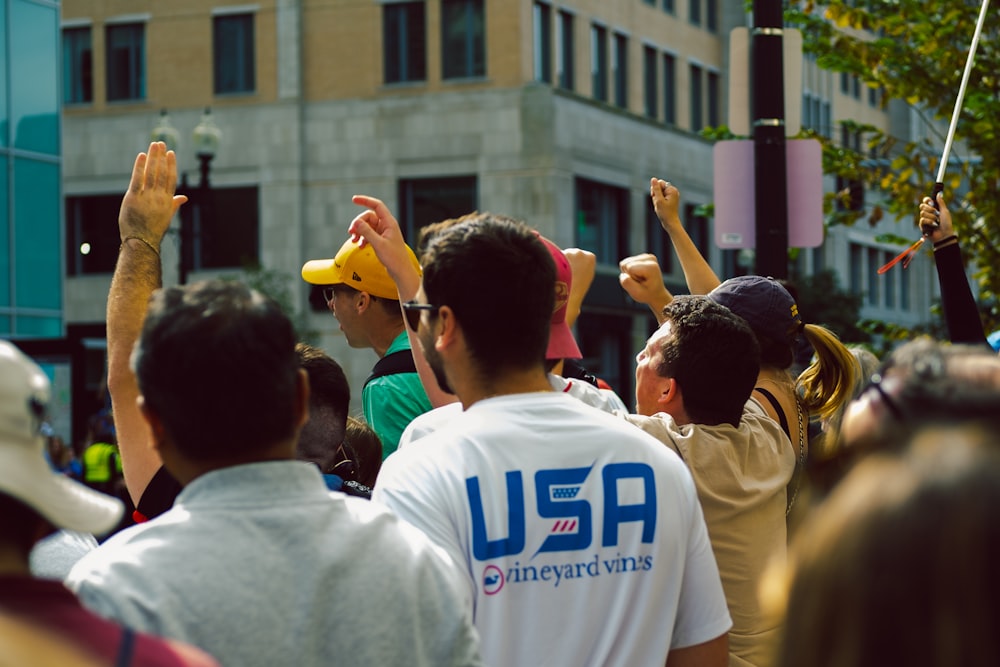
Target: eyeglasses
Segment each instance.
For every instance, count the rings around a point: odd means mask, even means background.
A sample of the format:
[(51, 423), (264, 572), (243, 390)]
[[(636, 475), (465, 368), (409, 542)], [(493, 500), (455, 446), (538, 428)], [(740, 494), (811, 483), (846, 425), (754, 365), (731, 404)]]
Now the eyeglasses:
[(880, 373), (876, 373), (872, 375), (868, 384), (858, 395), (861, 396), (871, 389), (875, 390), (892, 416), (898, 422), (903, 424), (906, 420), (903, 411), (896, 400), (892, 398), (882, 385), (883, 377)]
[(420, 315), (421, 311), (427, 311), (433, 314), (438, 311), (440, 307), (435, 305), (418, 303), (414, 299), (401, 304), (404, 311), (406, 321), (410, 329), (415, 332), (419, 329)]
[(327, 304), (335, 298), (335, 288), (332, 286), (322, 287), (322, 294)]

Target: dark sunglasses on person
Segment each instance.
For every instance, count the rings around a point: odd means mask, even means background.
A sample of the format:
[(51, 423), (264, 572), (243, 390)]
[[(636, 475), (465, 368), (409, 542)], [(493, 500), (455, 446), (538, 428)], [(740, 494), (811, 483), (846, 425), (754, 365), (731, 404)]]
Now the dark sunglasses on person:
[(332, 286), (322, 287), (322, 295), (327, 304), (334, 300), (335, 294), (335, 288)]
[(439, 306), (428, 304), (422, 304), (412, 300), (403, 303), (402, 307), (404, 311), (406, 321), (410, 329), (415, 332), (418, 331), (421, 311), (426, 311), (433, 313), (439, 310)]
[(902, 409), (896, 399), (892, 398), (882, 385), (883, 377), (880, 373), (874, 373), (867, 384), (857, 396), (865, 395), (870, 389), (876, 392), (891, 415), (898, 423), (905, 423), (906, 420)]

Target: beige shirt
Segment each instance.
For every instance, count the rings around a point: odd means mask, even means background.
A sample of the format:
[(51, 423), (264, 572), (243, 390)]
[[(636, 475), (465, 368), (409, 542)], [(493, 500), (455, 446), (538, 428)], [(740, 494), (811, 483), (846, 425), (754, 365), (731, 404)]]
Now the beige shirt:
[(694, 479), (733, 623), (729, 636), (730, 666), (770, 664), (772, 647), (778, 627), (763, 614), (759, 604), (758, 587), (766, 569), (773, 559), (785, 560), (786, 552), (786, 488), (794, 470), (795, 458), (787, 436), (755, 400), (747, 401), (739, 428), (730, 425), (710, 426), (695, 424), (679, 426), (669, 414), (661, 413), (652, 416), (628, 415), (624, 417), (676, 451), (688, 466)]

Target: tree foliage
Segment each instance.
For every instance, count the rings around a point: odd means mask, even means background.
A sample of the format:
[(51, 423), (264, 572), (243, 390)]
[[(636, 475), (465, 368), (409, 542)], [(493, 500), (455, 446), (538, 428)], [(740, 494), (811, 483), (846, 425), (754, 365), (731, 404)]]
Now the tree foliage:
[[(900, 236), (915, 240), (918, 234), (913, 222), (920, 199), (932, 190), (980, 8), (979, 2), (939, 0), (833, 0), (822, 6), (807, 0), (790, 0), (785, 13), (786, 25), (801, 28), (805, 53), (814, 54), (821, 69), (855, 75), (867, 86), (883, 90), (882, 105), (890, 99), (903, 101), (933, 125), (939, 134), (917, 142), (890, 136), (872, 127), (848, 123), (848, 132), (861, 132), (867, 141), (858, 152), (828, 140), (824, 141), (824, 171), (884, 191), (886, 204), (855, 212), (828, 200), (829, 224), (853, 224), (867, 217), (874, 225), (886, 212), (907, 223), (900, 227)], [(1000, 285), (1000, 219), (1000, 146), (997, 135), (1000, 119), (1000, 15), (994, 10), (985, 20), (944, 180), (945, 197), (966, 257), (975, 266), (974, 277), (979, 286), (987, 331), (1000, 325), (996, 301)], [(846, 191), (832, 197), (846, 197)]]

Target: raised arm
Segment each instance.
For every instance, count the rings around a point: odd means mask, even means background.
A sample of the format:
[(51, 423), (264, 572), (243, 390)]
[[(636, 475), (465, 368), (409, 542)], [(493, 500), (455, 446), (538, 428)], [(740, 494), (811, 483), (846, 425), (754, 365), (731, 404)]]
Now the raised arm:
[(563, 252), (571, 268), (572, 279), (567, 306), (566, 322), (569, 327), (573, 327), (580, 314), (582, 307), (582, 303), (594, 279), (596, 271), (596, 257), (594, 253), (577, 248), (566, 248)]
[(673, 300), (673, 296), (667, 289), (663, 282), (661, 269), (657, 259), (654, 255), (647, 253), (625, 258), (619, 264), (620, 272), (619, 281), (622, 287), (636, 302), (646, 304), (650, 309), (658, 321), (661, 325), (664, 319), (662, 309)]
[(118, 222), (120, 231), (121, 245), (109, 292), (107, 305), (108, 386), (121, 456), (124, 479), (133, 501), (137, 503), (150, 480), (161, 465), (160, 458), (152, 446), (149, 428), (137, 405), (139, 390), (129, 362), (132, 350), (139, 337), (151, 293), (161, 286), (162, 278), (159, 248), (172, 218), (186, 197), (174, 194), (177, 180), (176, 157), (162, 142), (152, 142), (147, 153), (139, 153), (135, 161), (130, 183), (121, 205)]
[[(414, 299), (420, 287), (421, 277), (411, 263), (399, 224), (387, 206), (379, 199), (364, 195), (355, 195), (352, 199), (353, 203), (367, 208), (350, 223), (349, 233), (361, 239), (361, 243), (371, 244), (378, 258), (396, 284), (400, 303)], [(441, 390), (426, 360), (421, 352), (421, 344), (415, 332), (405, 325), (415, 366), (430, 403), (435, 407), (459, 401), (456, 395)]]
[(672, 245), (681, 265), (689, 291), (693, 294), (706, 295), (721, 283), (719, 279), (685, 230), (679, 218), (679, 210), (680, 194), (677, 188), (668, 182), (657, 178), (651, 178), (650, 191), (654, 209), (662, 227), (670, 237)]
[(940, 285), (942, 309), (951, 342), (988, 346), (978, 308), (967, 279), (957, 236), (952, 225), (952, 218), (941, 193), (937, 194), (937, 209), (929, 197), (924, 197), (919, 208), (919, 225), (922, 232), (933, 245), (935, 262)]

